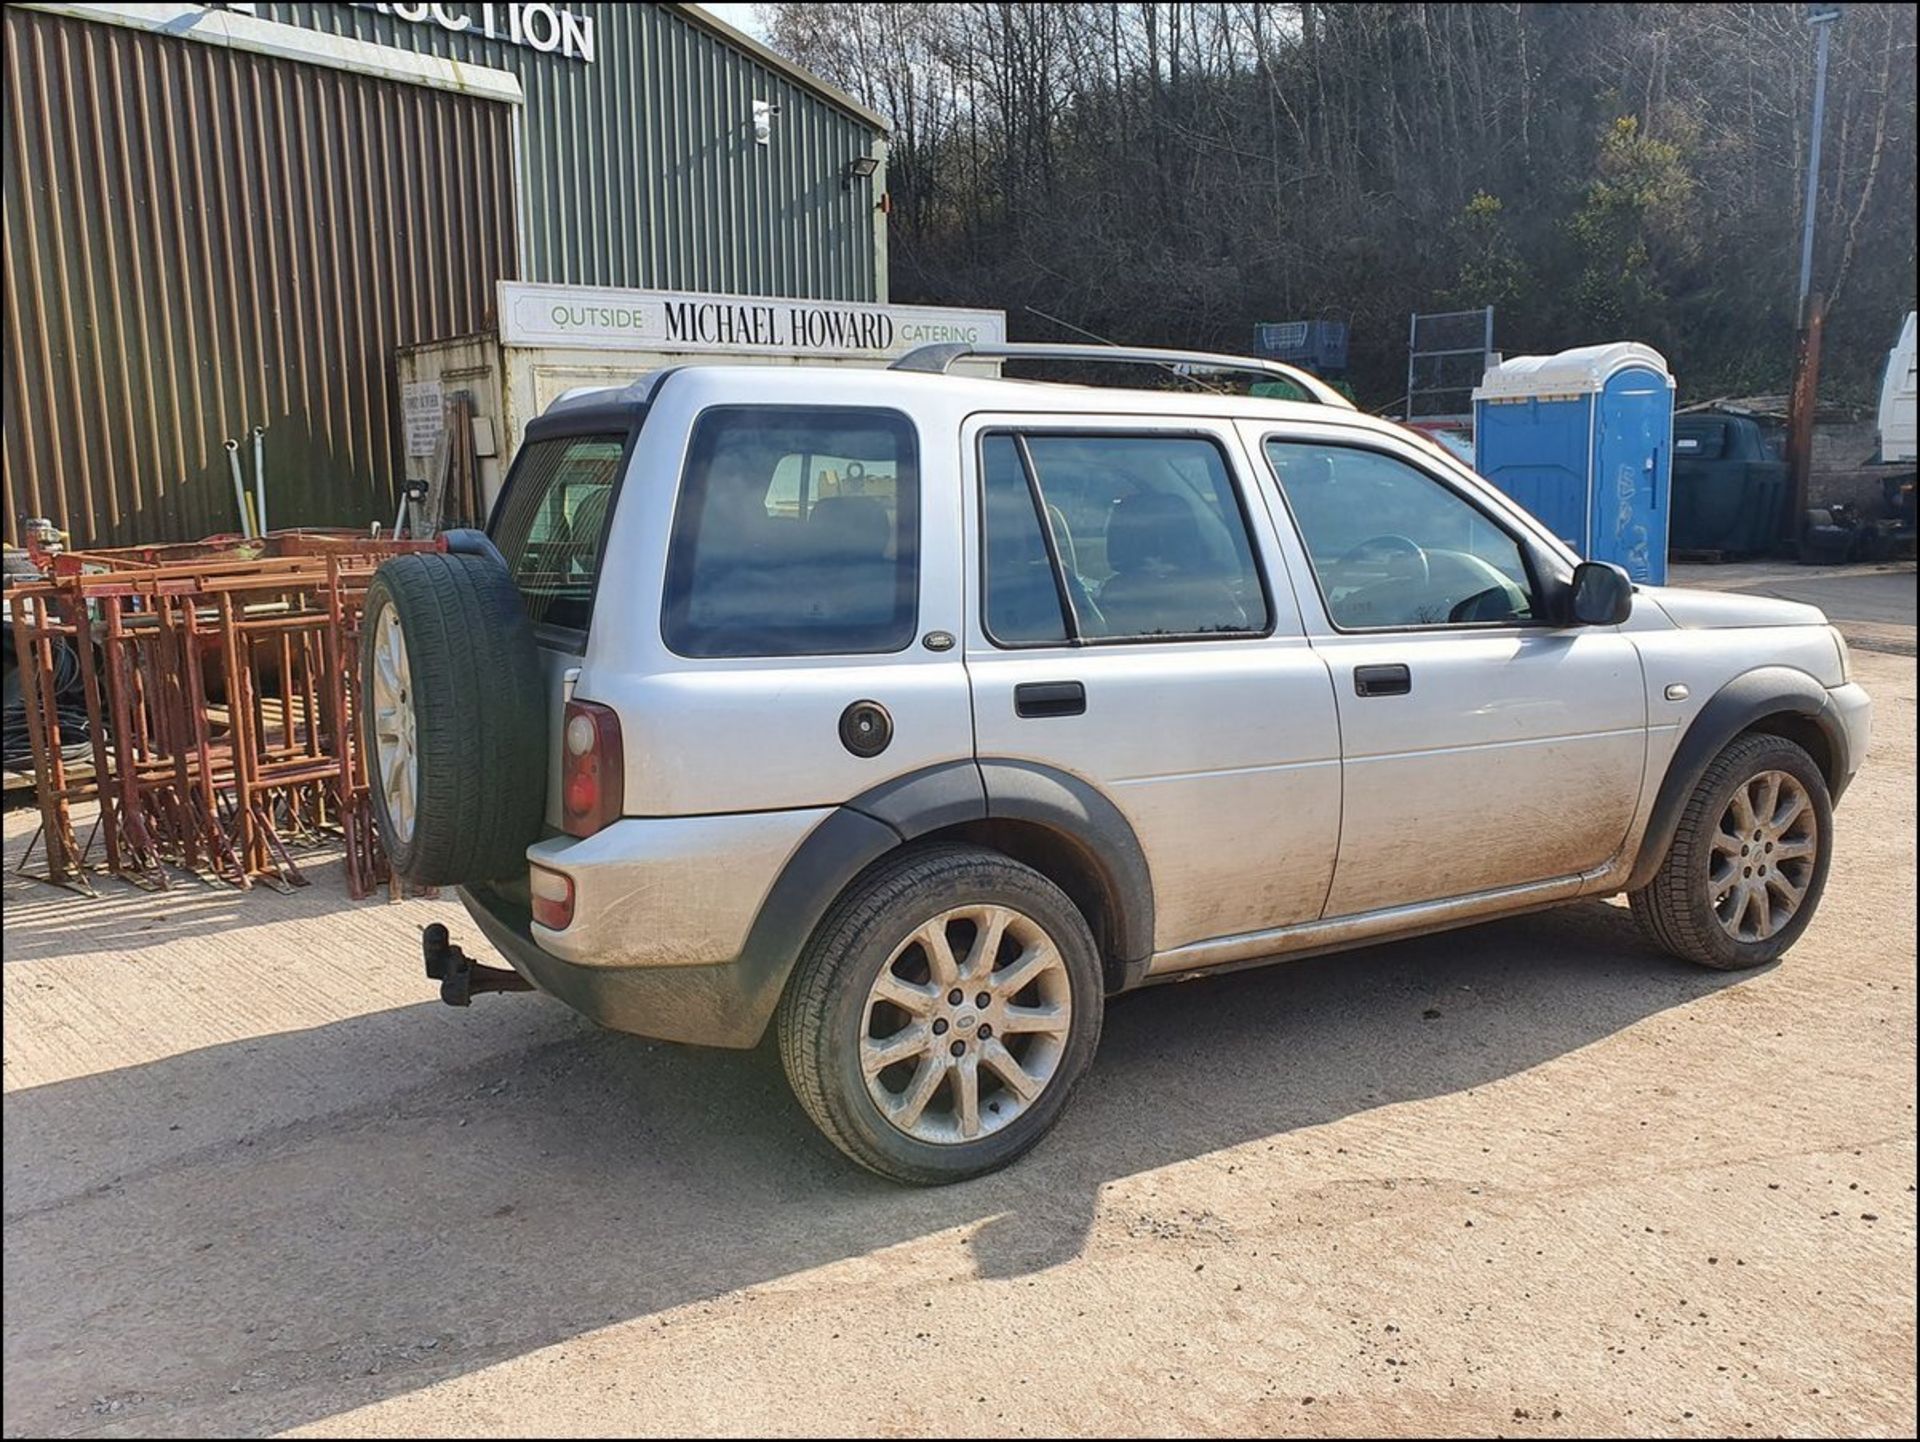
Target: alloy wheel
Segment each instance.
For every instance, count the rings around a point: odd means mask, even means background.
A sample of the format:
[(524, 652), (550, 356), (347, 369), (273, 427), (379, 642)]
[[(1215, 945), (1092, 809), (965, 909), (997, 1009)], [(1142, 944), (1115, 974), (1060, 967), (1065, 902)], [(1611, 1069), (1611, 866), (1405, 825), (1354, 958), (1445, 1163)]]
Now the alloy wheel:
[(405, 843), (413, 835), (418, 789), (416, 730), (407, 647), (396, 610), (390, 606), (381, 613), (374, 649), (372, 710), (377, 784), (381, 787), (389, 823), (398, 842)]
[(1751, 943), (1770, 939), (1790, 923), (1804, 903), (1815, 872), (1820, 843), (1818, 815), (1804, 784), (1785, 771), (1769, 770), (1753, 775), (1736, 790), (1715, 831), (1709, 868), (1709, 889), (1714, 912), (1722, 928), (1737, 941)]
[(1072, 998), (1068, 970), (1057, 946), (1039, 922), (1010, 907), (982, 903), (950, 909), (926, 921), (899, 944), (874, 979), (862, 1015), (860, 1064), (870, 1099), (894, 1127), (919, 1141), (949, 1145), (973, 1142), (1010, 1124), (1033, 1106), (1061, 1066), (1072, 1021)]

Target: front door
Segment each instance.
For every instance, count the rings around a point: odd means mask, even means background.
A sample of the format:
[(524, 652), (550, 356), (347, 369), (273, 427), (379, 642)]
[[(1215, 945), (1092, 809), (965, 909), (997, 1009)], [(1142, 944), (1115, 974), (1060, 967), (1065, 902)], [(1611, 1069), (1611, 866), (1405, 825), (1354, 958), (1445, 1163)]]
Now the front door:
[(1308, 644), (1277, 550), (1269, 512), (1247, 484), (1248, 458), (1228, 424), (1183, 420), (1174, 424), (1025, 416), (972, 421), (963, 439), (976, 505), (968, 527), (972, 574), (984, 584), (970, 601), (966, 652), (979, 757), (1027, 761), (1067, 772), (1103, 793), (1130, 822), (1153, 875), (1156, 950), (1311, 920), (1320, 914), (1333, 872), (1340, 810), (1337, 724), (1327, 667)]
[(1333, 441), (1336, 431), (1258, 434), (1296, 532), (1285, 539), (1297, 554), (1306, 630), (1332, 672), (1342, 737), (1344, 802), (1338, 862), (1325, 913), (1330, 918), (1579, 875), (1610, 860), (1624, 843), (1640, 791), (1646, 751), (1646, 702), (1637, 652), (1617, 628), (1570, 628), (1546, 622), (1526, 551), (1497, 512), (1390, 441)]

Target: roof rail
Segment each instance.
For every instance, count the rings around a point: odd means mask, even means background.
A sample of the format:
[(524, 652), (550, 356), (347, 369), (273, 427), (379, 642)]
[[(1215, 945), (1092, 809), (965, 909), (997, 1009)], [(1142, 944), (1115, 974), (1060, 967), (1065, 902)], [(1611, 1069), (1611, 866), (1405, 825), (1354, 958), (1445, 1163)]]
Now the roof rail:
[(1289, 381), (1304, 391), (1316, 403), (1353, 411), (1354, 404), (1313, 374), (1280, 362), (1213, 353), (1083, 344), (1009, 343), (938, 343), (917, 347), (892, 362), (891, 369), (944, 375), (955, 362), (966, 358), (1038, 360), (1068, 360), (1155, 365), (1168, 368), (1182, 365), (1198, 371), (1249, 373)]

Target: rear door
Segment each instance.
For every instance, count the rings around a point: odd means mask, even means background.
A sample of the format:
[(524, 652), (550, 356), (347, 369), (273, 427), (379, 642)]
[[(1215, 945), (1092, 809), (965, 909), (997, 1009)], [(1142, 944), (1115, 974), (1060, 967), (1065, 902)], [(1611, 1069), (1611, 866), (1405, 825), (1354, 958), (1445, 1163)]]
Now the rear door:
[(1127, 817), (1152, 871), (1156, 950), (1312, 920), (1320, 915), (1334, 865), (1340, 806), (1337, 724), (1327, 669), (1308, 644), (1275, 548), (1270, 518), (1247, 486), (1247, 458), (1228, 423), (1186, 420), (1172, 426), (1127, 419), (1021, 415), (974, 417), (962, 431), (970, 501), (968, 574), (981, 580), (968, 606), (965, 646), (979, 756), (1039, 763), (1091, 783)]
[[(507, 563), (535, 631), (549, 706), (549, 738), (559, 738), (569, 680), (580, 668), (616, 491), (631, 457), (633, 437), (641, 412), (635, 406), (584, 416), (568, 427), (549, 421), (536, 422), (514, 460), (489, 525), (490, 536)], [(561, 824), (560, 747), (554, 743), (544, 757), (528, 761), (548, 768), (547, 823), (557, 829)]]

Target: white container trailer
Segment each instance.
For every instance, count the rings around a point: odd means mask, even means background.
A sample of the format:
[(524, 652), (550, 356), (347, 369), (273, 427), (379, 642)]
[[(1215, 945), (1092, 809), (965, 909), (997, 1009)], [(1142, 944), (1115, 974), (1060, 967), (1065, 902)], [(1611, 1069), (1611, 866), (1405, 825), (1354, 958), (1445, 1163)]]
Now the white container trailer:
[(1914, 464), (1920, 452), (1916, 444), (1916, 314), (1910, 311), (1907, 315), (1897, 344), (1889, 353), (1883, 379), (1877, 419), (1879, 439), (1879, 459), (1884, 463)]
[[(405, 347), (397, 351), (409, 479), (427, 481), (445, 427), (448, 406), (463, 390), (471, 397), (473, 444), (483, 505), (490, 509), (528, 422), (569, 390), (619, 386), (664, 367), (704, 363), (883, 365), (917, 346), (942, 342), (1001, 343), (1006, 340), (1005, 312), (713, 294), (576, 287), (501, 281), (497, 287), (497, 330)], [(974, 367), (992, 373), (998, 365), (982, 362)]]

